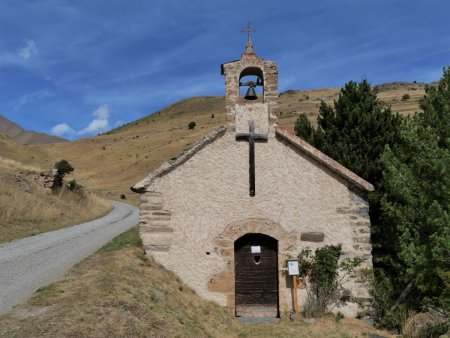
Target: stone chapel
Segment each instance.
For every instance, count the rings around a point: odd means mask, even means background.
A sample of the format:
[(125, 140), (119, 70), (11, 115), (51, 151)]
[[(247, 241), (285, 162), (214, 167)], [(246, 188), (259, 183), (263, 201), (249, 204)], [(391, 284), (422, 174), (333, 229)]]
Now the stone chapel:
[[(287, 259), (296, 257), (303, 248), (315, 249), (326, 244), (341, 244), (345, 258), (359, 256), (364, 260), (363, 267), (372, 267), (367, 192), (374, 190), (372, 185), (290, 132), (277, 126), (277, 117), (274, 113), (278, 97), (278, 73), (276, 63), (259, 58), (253, 50), (249, 34), (245, 51), (239, 60), (221, 64), (221, 73), (225, 78), (226, 109), (227, 123), (184, 150), (178, 157), (165, 163), (131, 188), (135, 192), (140, 193), (140, 234), (146, 253), (168, 269), (174, 272), (202, 297), (229, 308), (238, 316), (279, 317), (290, 313), (293, 307), (291, 278), (284, 273)], [(337, 309), (348, 315), (356, 315), (359, 306), (352, 299), (369, 297), (363, 282), (356, 278), (346, 286), (350, 292), (350, 299)], [(300, 309), (306, 298), (306, 289), (297, 288)], [(248, 87), (247, 94), (241, 92), (240, 87)]]

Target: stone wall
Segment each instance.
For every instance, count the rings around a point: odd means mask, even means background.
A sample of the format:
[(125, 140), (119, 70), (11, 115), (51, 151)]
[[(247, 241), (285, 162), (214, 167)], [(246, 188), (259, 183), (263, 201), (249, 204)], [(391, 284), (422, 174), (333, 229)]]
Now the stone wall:
[(249, 126), (248, 121), (255, 121), (255, 132), (258, 133), (267, 134), (269, 131), (269, 120), (268, 105), (263, 103), (250, 103), (246, 104), (236, 104), (234, 108), (235, 122), (236, 133), (249, 133)]
[[(273, 237), (279, 241), (279, 292), (281, 313), (291, 310), (291, 291), (289, 281), (281, 272), (287, 258), (296, 256), (305, 246), (313, 249), (328, 244), (342, 243), (344, 257), (361, 256), (365, 261), (365, 266), (371, 266), (370, 225), (368, 215), (368, 205), (361, 193), (350, 187), (348, 182), (271, 132), (267, 143), (255, 143), (256, 169), (256, 197), (250, 197), (248, 190), (248, 143), (234, 141), (234, 131), (229, 131), (202, 149), (182, 165), (162, 177), (157, 177), (141, 196), (141, 209), (140, 230), (145, 250), (167, 268), (175, 272), (202, 297), (233, 308), (234, 304), (234, 258), (231, 245), (240, 236), (249, 232), (259, 232)], [(367, 297), (367, 292), (360, 280), (354, 280), (347, 285), (354, 297)], [(349, 315), (355, 315), (356, 304), (347, 304), (339, 309)], [(305, 290), (299, 289), (300, 307), (305, 297)]]
[(37, 173), (32, 175), (33, 180), (38, 184), (43, 187), (50, 190), (53, 186), (57, 173), (57, 169), (50, 169), (50, 170), (43, 172)]

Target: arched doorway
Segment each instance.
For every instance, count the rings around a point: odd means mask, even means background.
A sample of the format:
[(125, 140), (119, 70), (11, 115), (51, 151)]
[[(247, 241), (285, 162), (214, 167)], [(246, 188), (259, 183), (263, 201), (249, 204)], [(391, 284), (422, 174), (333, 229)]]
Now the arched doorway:
[(262, 234), (246, 234), (235, 241), (234, 245), (235, 267), (235, 296), (236, 316), (257, 317), (279, 317), (278, 304), (278, 241), (272, 237)]

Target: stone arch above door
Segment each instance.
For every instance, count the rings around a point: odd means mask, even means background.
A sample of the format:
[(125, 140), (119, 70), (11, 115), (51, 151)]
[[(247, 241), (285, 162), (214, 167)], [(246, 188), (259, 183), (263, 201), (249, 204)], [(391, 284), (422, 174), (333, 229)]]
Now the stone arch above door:
[[(226, 262), (226, 266), (225, 270), (217, 274), (212, 275), (207, 282), (207, 287), (209, 291), (223, 293), (227, 299), (227, 305), (230, 309), (235, 307), (234, 253), (234, 244), (237, 239), (247, 234), (263, 234), (272, 237), (278, 241), (278, 256), (280, 279), (280, 289), (286, 286), (282, 284), (281, 271), (282, 265), (290, 256), (298, 251), (297, 243), (299, 243), (297, 234), (286, 231), (280, 224), (269, 219), (261, 218), (250, 218), (233, 222), (228, 225), (221, 234), (214, 239), (215, 249)], [(280, 297), (280, 309), (284, 308), (284, 299)]]

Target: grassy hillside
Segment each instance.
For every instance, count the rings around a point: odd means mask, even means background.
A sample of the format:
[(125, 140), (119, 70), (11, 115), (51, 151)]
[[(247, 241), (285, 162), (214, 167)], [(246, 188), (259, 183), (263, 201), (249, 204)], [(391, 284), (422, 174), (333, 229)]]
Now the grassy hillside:
[(145, 256), (141, 248), (137, 228), (119, 236), (96, 254), (77, 265), (70, 273), (68, 278), (38, 290), (28, 303), (15, 308), (12, 314), (0, 317), (0, 336), (13, 337), (295, 337), (361, 337), (369, 334), (380, 334), (384, 337), (391, 337), (388, 333), (376, 330), (356, 319), (346, 318), (338, 323), (333, 316), (319, 319), (312, 325), (308, 325), (301, 321), (292, 321), (285, 319), (274, 325), (243, 325), (225, 309), (200, 298), (175, 275)]
[(20, 144), (40, 144), (45, 143), (64, 142), (68, 142), (68, 140), (63, 138), (48, 134), (31, 131), (26, 130), (17, 124), (11, 121), (0, 115), (0, 132), (4, 133), (10, 137), (16, 142)]
[(86, 191), (82, 194), (69, 191), (63, 188), (59, 194), (48, 193), (49, 191), (36, 183), (32, 176), (38, 172), (38, 168), (27, 166), (13, 160), (0, 158), (0, 243), (76, 224), (102, 216), (111, 209), (110, 205)]
[[(151, 171), (178, 154), (187, 146), (219, 126), (225, 123), (225, 107), (224, 97), (194, 97), (174, 103), (160, 111), (99, 136), (81, 139), (75, 142), (28, 146), (20, 148), (13, 146), (21, 151), (6, 151), (10, 156), (5, 154), (0, 142), (0, 156), (15, 158), (29, 164), (50, 167), (55, 162), (63, 158), (69, 161), (75, 168), (74, 177), (81, 183), (110, 198), (117, 198), (124, 193), (130, 201), (136, 201), (137, 197), (128, 188), (146, 176)], [(280, 94), (277, 112), (280, 116), (278, 125), (292, 130), (296, 119), (302, 113), (306, 113), (315, 125), (321, 99), (330, 104), (338, 97), (339, 88), (302, 91), (288, 91)], [(393, 111), (408, 115), (419, 110), (418, 100), (424, 93), (424, 84), (402, 83), (393, 83), (377, 86), (380, 98), (392, 106)], [(198, 126), (193, 130), (189, 130), (187, 126), (193, 120)], [(411, 95), (407, 101), (401, 99), (404, 94)]]
[(47, 152), (36, 149), (34, 152), (29, 150), (31, 149), (25, 145), (21, 145), (12, 140), (9, 136), (0, 132), (0, 156), (6, 159), (11, 159), (22, 163), (28, 165), (32, 165), (38, 167), (45, 165), (45, 160), (47, 157)]

